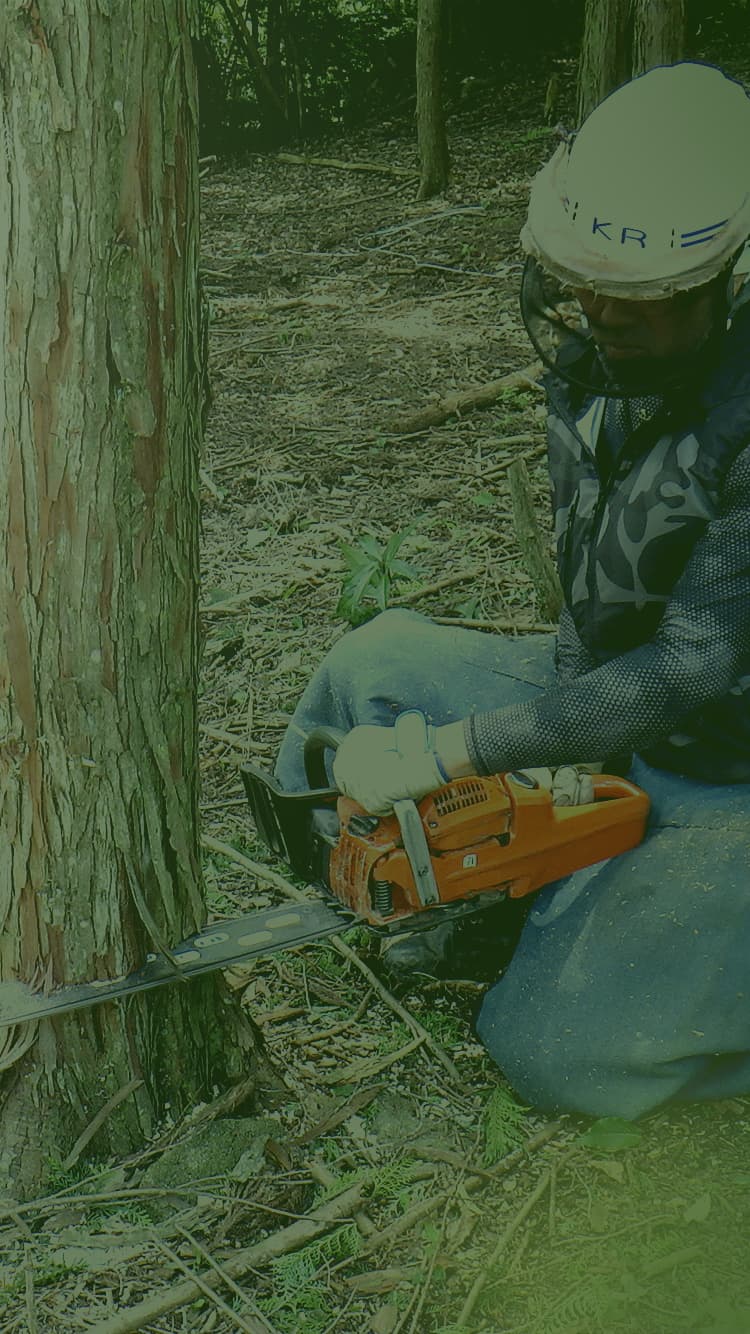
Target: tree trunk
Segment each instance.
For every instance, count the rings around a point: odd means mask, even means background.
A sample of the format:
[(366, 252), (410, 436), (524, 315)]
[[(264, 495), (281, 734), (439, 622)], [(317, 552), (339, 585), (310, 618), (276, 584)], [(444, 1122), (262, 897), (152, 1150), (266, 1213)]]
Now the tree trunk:
[(237, 0), (218, 0), (237, 43), (238, 48), (244, 55), (252, 80), (263, 128), (269, 141), (273, 143), (282, 142), (287, 136), (288, 126), (285, 106), (270, 79), (268, 71)]
[(579, 66), (578, 97), (578, 125), (606, 96), (631, 78), (661, 64), (670, 64), (683, 58), (686, 32), (685, 0), (586, 0), (583, 38)]
[(280, 0), (268, 0), (266, 16), (266, 68), (269, 80), (281, 103), (284, 104), (284, 75), (282, 59), (282, 25)]
[[(58, 984), (127, 972), (160, 942), (175, 943), (205, 921), (198, 849), (196, 704), (198, 548), (198, 463), (201, 428), (201, 312), (198, 294), (197, 107), (190, 34), (198, 32), (195, 0), (144, 0), (132, 7), (91, 0), (4, 5), (0, 14), (0, 179), (0, 313), (4, 351), (0, 391), (0, 847), (0, 978)], [(108, 1116), (91, 1145), (94, 1153), (119, 1153), (141, 1143), (170, 1103), (175, 1110), (248, 1073), (252, 1042), (215, 979), (153, 991), (126, 1006), (115, 1004), (10, 1031), (0, 1058), (0, 1176), (17, 1197), (39, 1188), (49, 1170), (115, 1093), (136, 1078), (144, 1082)]]
[(577, 116), (579, 125), (608, 94), (628, 80), (630, 76), (630, 42), (629, 25), (631, 0), (585, 0), (584, 30), (578, 72), (578, 101)]
[(637, 75), (657, 66), (676, 62), (683, 59), (686, 33), (685, 0), (633, 0), (632, 76)]
[(441, 59), (441, 40), (442, 0), (418, 0), (416, 60), (417, 110), (418, 141), (421, 169), (417, 199), (427, 199), (445, 191), (449, 178), (449, 157), (442, 98)]

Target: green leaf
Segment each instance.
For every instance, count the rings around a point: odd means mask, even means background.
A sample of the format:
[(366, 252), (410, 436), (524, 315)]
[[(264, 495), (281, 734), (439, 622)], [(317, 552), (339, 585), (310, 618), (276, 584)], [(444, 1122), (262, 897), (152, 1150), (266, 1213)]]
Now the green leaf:
[(359, 546), (354, 546), (340, 541), (339, 545), (346, 564), (350, 570), (356, 572), (364, 568), (372, 569), (376, 568), (378, 561), (370, 555)]
[(377, 572), (370, 566), (350, 575), (345, 579), (342, 588), (342, 599), (346, 599), (349, 605), (356, 608), (362, 599), (365, 593), (373, 583)]
[(581, 1137), (578, 1142), (588, 1147), (600, 1150), (614, 1152), (633, 1147), (641, 1142), (642, 1130), (631, 1121), (617, 1117), (607, 1117), (596, 1120)]
[(384, 556), (384, 549), (382, 544), (370, 534), (364, 534), (358, 540), (358, 544), (375, 562), (380, 563)]
[(496, 497), (486, 490), (479, 492), (471, 497), (471, 503), (478, 507), (487, 508), (493, 508), (496, 503)]
[(386, 545), (383, 555), (383, 560), (386, 565), (390, 563), (405, 540), (410, 536), (414, 526), (408, 524), (406, 528), (393, 534)]
[(416, 581), (421, 577), (421, 573), (414, 566), (403, 560), (397, 559), (390, 563), (390, 572), (392, 577), (404, 578), (409, 580)]

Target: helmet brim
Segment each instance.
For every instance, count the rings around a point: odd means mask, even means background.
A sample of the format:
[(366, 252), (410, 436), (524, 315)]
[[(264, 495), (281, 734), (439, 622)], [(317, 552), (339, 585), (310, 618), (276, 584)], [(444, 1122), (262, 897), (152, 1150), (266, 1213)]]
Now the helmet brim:
[(572, 225), (565, 190), (565, 168), (570, 146), (562, 144), (532, 182), (528, 216), (519, 239), (525, 252), (537, 261), (563, 285), (625, 300), (657, 300), (703, 285), (719, 274), (744, 246), (750, 234), (750, 194), (720, 230), (701, 247), (700, 257), (694, 264), (686, 264), (686, 251), (678, 249), (662, 254), (659, 274), (649, 272), (646, 262), (637, 248), (632, 251), (601, 251), (586, 242), (586, 233)]

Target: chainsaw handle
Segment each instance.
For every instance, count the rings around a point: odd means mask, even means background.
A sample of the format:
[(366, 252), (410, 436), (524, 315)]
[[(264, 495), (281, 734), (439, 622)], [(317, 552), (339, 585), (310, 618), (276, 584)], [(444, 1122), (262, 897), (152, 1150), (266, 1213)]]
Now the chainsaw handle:
[(312, 729), (305, 739), (303, 753), (305, 772), (310, 789), (330, 789), (331, 787), (325, 764), (325, 754), (327, 749), (336, 750), (346, 734), (343, 730), (331, 726), (323, 725)]
[(625, 778), (618, 776), (594, 773), (592, 775), (593, 781), (594, 799), (598, 801), (618, 798), (636, 798), (639, 802), (647, 799), (642, 789)]

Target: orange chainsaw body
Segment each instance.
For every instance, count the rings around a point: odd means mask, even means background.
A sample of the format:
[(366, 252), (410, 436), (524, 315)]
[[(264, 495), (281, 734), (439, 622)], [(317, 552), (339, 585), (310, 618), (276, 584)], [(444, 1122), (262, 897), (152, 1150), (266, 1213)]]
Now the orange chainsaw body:
[[(521, 897), (578, 869), (617, 855), (637, 845), (644, 835), (650, 802), (645, 792), (623, 778), (594, 774), (594, 802), (577, 806), (553, 806), (550, 793), (521, 774), (508, 773), (485, 777), (458, 778), (417, 802), (441, 905), (455, 903), (485, 892), (500, 891), (513, 898)], [(424, 909), (395, 815), (378, 818), (370, 817), (350, 798), (338, 797), (337, 810), (341, 828), (336, 846), (330, 852), (328, 887), (340, 902), (375, 926), (386, 926)]]

